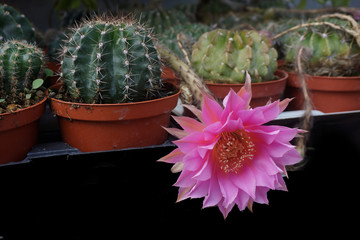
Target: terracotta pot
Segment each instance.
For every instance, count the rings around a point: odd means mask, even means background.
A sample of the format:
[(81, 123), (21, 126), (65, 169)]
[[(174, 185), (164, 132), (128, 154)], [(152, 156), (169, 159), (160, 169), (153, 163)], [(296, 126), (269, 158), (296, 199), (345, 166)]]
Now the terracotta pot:
[(45, 97), (42, 101), (32, 106), (16, 111), (12, 113), (8, 113), (0, 114), (0, 150), (1, 154), (0, 159), (0, 164), (4, 164), (6, 163), (20, 161), (24, 159), (33, 146), (37, 142), (38, 130), (38, 123), (40, 118), (45, 110), (45, 103), (47, 98)]
[(180, 86), (181, 81), (179, 77), (178, 78), (172, 68), (166, 67), (162, 67), (162, 69), (161, 78), (165, 80), (164, 81), (168, 82), (176, 86)]
[[(360, 110), (360, 76), (352, 77), (337, 77), (315, 76), (305, 75), (305, 79), (313, 105), (314, 109), (321, 111), (325, 113), (358, 110)], [(288, 73), (289, 77), (285, 93), (285, 97), (295, 97), (288, 107), (289, 110), (296, 110), (303, 109), (304, 97), (302, 92), (300, 79), (296, 73), (291, 72)]]
[(109, 150), (136, 147), (142, 147), (162, 144), (167, 138), (167, 132), (161, 127), (169, 127), (171, 111), (176, 107), (180, 91), (175, 94), (164, 98), (147, 101), (133, 103), (113, 104), (84, 104), (61, 101), (53, 98), (51, 100), (51, 106), (53, 111), (58, 117), (63, 140), (70, 145), (84, 152)]
[[(257, 83), (251, 83), (252, 89), (252, 99), (250, 103), (251, 107), (256, 107), (265, 105), (269, 100), (274, 101), (280, 98), (285, 88), (288, 75), (285, 71), (278, 69), (275, 73), (280, 79), (272, 81), (263, 82)], [(225, 98), (231, 88), (237, 93), (245, 84), (223, 84), (207, 83), (206, 85), (213, 94), (215, 98), (221, 100)]]

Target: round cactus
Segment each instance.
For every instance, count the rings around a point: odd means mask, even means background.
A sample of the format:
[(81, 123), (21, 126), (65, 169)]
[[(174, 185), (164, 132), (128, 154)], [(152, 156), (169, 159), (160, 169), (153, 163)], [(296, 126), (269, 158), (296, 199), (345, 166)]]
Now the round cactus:
[(273, 48), (269, 39), (265, 36), (253, 30), (244, 30), (240, 31), (220, 29), (216, 29), (202, 35), (198, 41), (194, 44), (192, 54), (192, 65), (197, 73), (207, 81), (222, 83), (244, 83), (247, 70), (250, 74), (253, 82), (257, 82), (274, 80), (274, 73), (277, 68), (277, 51)]
[(158, 7), (156, 8), (155, 8), (145, 12), (141, 12), (138, 17), (141, 22), (145, 24), (149, 27), (153, 29), (156, 34), (161, 34), (168, 29), (169, 29), (174, 26), (179, 24), (190, 23), (190, 21), (184, 12), (181, 11), (173, 8), (164, 10), (162, 8)]
[(212, 29), (208, 26), (200, 23), (187, 23), (183, 24), (179, 24), (172, 27), (165, 31), (161, 36), (161, 42), (171, 50), (178, 56), (182, 59), (185, 57), (182, 51), (179, 46), (178, 41), (180, 41), (187, 52), (191, 52), (192, 45), (197, 41), (202, 34)]
[(28, 42), (35, 42), (35, 29), (26, 17), (12, 7), (5, 4), (0, 4), (0, 40), (11, 40), (15, 39), (20, 40), (25, 40)]
[(323, 18), (319, 18), (297, 26), (293, 27), (295, 30), (290, 32), (284, 36), (282, 40), (285, 50), (285, 62), (289, 67), (293, 68), (293, 65), (296, 64), (297, 52), (301, 46), (307, 50), (305, 55), (301, 57), (303, 59), (302, 63), (305, 71), (309, 74), (320, 76), (322, 75), (333, 76), (345, 76), (358, 75), (360, 67), (360, 48), (355, 37), (348, 33), (347, 30), (360, 34), (359, 26), (354, 22), (349, 21), (350, 17), (345, 15), (346, 19), (342, 19), (335, 17), (325, 17)]
[(93, 20), (84, 22), (77, 28), (72, 33), (64, 46), (61, 58), (62, 70), (61, 77), (62, 77), (70, 95), (77, 101), (89, 103), (111, 103), (134, 102), (157, 98), (159, 90), (162, 86), (161, 77), (161, 63), (152, 39), (150, 32), (143, 26), (131, 18), (111, 19), (104, 19), (98, 18)]
[(34, 45), (28, 43), (24, 41), (13, 40), (9, 40), (1, 44), (0, 51), (0, 88), (8, 94), (13, 96), (18, 93), (25, 92), (26, 89), (31, 89), (32, 82), (39, 77), (42, 72), (44, 65), (44, 52)]

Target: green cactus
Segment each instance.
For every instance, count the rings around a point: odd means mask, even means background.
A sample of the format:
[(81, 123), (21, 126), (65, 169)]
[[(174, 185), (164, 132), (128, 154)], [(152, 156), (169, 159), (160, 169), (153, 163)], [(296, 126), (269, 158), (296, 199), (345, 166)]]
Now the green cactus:
[(240, 31), (220, 29), (215, 30), (205, 33), (201, 36), (197, 43), (194, 44), (192, 54), (192, 65), (197, 73), (207, 81), (222, 83), (243, 83), (245, 80), (246, 71), (248, 71), (251, 77), (253, 82), (257, 82), (274, 80), (274, 73), (277, 68), (277, 51), (273, 48), (269, 39), (256, 31), (252, 30), (244, 30)]
[(34, 45), (28, 43), (24, 41), (13, 40), (9, 40), (1, 44), (0, 51), (0, 89), (10, 96), (16, 97), (15, 96), (20, 93), (25, 93), (27, 90), (32, 88), (32, 82), (39, 77), (42, 73), (44, 66), (44, 55), (43, 51)]
[(146, 27), (140, 24), (131, 17), (118, 19), (103, 19), (99, 18), (89, 21), (85, 21), (77, 28), (74, 31), (65, 44), (61, 58), (62, 72), (60, 75), (63, 79), (69, 93), (74, 100), (89, 103), (111, 103), (134, 102), (158, 98), (159, 90), (162, 86), (161, 76), (161, 62), (153, 42), (152, 36)]
[(189, 19), (185, 13), (179, 10), (173, 8), (169, 9), (165, 9), (165, 10), (159, 7), (146, 11), (142, 12), (136, 17), (140, 20), (141, 24), (142, 23), (153, 29), (155, 33), (160, 35), (161, 34), (172, 27), (179, 24), (190, 23)]
[(15, 39), (20, 40), (25, 40), (28, 42), (35, 42), (35, 29), (26, 17), (12, 7), (5, 4), (0, 4), (0, 40), (6, 41), (7, 40), (11, 40)]
[(360, 63), (360, 49), (358, 41), (354, 36), (348, 33), (354, 33), (355, 37), (360, 35), (360, 26), (354, 21), (350, 21), (351, 17), (339, 18), (335, 15), (326, 15), (326, 16), (311, 20), (309, 22), (293, 27), (294, 31), (289, 32), (282, 40), (285, 48), (285, 64), (293, 70), (296, 63), (297, 53), (300, 47), (304, 47), (306, 54), (304, 54), (302, 64), (305, 72), (312, 75), (323, 76), (321, 75), (332, 76), (346, 76), (359, 75)]
[[(182, 24), (176, 25), (165, 31), (161, 36), (161, 42), (171, 50), (179, 57), (183, 60), (185, 57), (183, 51), (184, 50), (191, 55), (192, 46), (199, 38), (202, 34), (212, 29), (208, 26), (200, 23), (186, 23)], [(182, 50), (179, 45), (179, 40), (183, 48), (186, 48)]]

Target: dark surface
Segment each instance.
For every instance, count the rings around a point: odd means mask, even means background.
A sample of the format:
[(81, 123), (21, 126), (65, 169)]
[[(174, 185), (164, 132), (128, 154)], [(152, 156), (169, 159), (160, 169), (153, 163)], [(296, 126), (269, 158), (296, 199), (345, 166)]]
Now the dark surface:
[[(202, 209), (202, 199), (185, 200), (176, 204), (177, 188), (172, 186), (179, 175), (170, 173), (171, 164), (155, 162), (174, 148), (170, 141), (163, 145), (139, 149), (122, 150), (92, 153), (82, 153), (57, 141), (55, 128), (53, 133), (43, 132), (40, 136), (40, 144), (36, 146), (28, 159), (20, 163), (0, 167), (0, 236), (6, 239), (118, 239), (126, 234), (173, 238), (174, 236), (187, 238), (199, 234), (203, 237), (221, 233), (221, 237), (234, 236), (240, 237), (245, 236), (287, 237), (291, 239), (295, 236), (331, 236), (336, 233), (343, 236), (357, 233), (359, 208), (357, 198), (360, 152), (360, 113), (336, 114), (316, 117), (311, 133), (307, 155), (308, 162), (302, 170), (289, 172), (289, 177), (286, 181), (289, 192), (270, 191), (268, 195), (270, 205), (253, 204), (253, 214), (248, 210), (241, 212), (234, 208), (225, 221), (216, 207)], [(276, 121), (279, 125), (297, 125), (298, 119)], [(49, 144), (49, 139), (56, 140)]]

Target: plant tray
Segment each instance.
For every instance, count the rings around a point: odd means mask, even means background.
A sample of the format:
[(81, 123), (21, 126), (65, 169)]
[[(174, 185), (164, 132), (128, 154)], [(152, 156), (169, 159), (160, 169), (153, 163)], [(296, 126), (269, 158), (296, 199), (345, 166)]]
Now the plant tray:
[[(43, 127), (38, 143), (23, 161), (0, 166), (1, 211), (0, 216), (0, 236), (6, 239), (21, 239), (35, 237), (54, 239), (86, 239), (94, 236), (100, 239), (118, 239), (128, 233), (138, 235), (136, 229), (150, 229), (145, 233), (149, 236), (160, 236), (174, 233), (179, 234), (191, 229), (194, 234), (219, 233), (223, 234), (250, 233), (255, 236), (272, 234), (275, 229), (283, 234), (293, 234), (301, 229), (313, 233), (325, 234), (336, 231), (340, 233), (357, 233), (355, 217), (359, 211), (359, 205), (350, 201), (356, 199), (360, 161), (360, 111), (328, 114), (313, 111), (313, 126), (308, 143), (305, 166), (297, 171), (290, 171), (285, 179), (289, 192), (273, 191), (268, 192), (269, 205), (254, 204), (252, 213), (248, 210), (241, 212), (234, 208), (225, 221), (217, 207), (202, 209), (202, 199), (189, 199), (176, 203), (177, 195), (177, 188), (173, 186), (179, 176), (170, 172), (171, 165), (155, 161), (175, 148), (170, 139), (162, 145), (141, 148), (85, 153), (69, 146), (61, 141), (56, 124)], [(286, 112), (271, 123), (289, 126), (298, 126), (303, 112)], [(44, 117), (53, 118), (51, 114)]]

